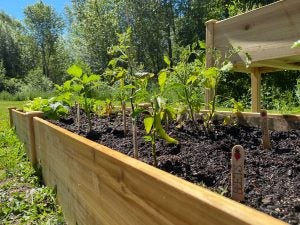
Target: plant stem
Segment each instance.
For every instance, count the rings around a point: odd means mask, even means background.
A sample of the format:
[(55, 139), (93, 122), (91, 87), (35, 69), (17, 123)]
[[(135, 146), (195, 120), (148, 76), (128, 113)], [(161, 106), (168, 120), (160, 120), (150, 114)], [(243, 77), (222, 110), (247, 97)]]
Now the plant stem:
[(133, 144), (134, 158), (138, 159), (138, 153), (137, 138), (136, 124), (136, 120), (134, 117), (132, 120), (132, 124), (133, 140)]
[(152, 137), (152, 150), (153, 164), (156, 168), (157, 167), (157, 163), (156, 152), (156, 139), (155, 141), (156, 136), (156, 132), (154, 130)]
[(188, 95), (188, 91), (186, 87), (184, 88), (186, 100), (189, 108), (190, 112), (189, 112), (193, 122), (194, 122), (195, 125), (196, 122), (194, 116), (194, 112), (192, 106)]
[(87, 97), (86, 96), (84, 97), (85, 103), (85, 109), (88, 120), (89, 126), (89, 131), (93, 130), (92, 129), (91, 116), (88, 105), (87, 101)]
[(124, 136), (126, 136), (127, 132), (126, 116), (126, 102), (123, 100), (121, 103), (122, 111), (123, 125)]
[(211, 121), (214, 113), (215, 111), (215, 102), (216, 98), (215, 91), (216, 90), (212, 89), (211, 90), (213, 94), (213, 98), (211, 111), (210, 112), (208, 121)]

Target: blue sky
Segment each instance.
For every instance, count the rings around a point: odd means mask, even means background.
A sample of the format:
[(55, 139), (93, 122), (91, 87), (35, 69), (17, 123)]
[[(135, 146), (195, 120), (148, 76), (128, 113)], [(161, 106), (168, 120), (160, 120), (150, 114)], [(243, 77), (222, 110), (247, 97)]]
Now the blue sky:
[[(26, 6), (29, 5), (33, 4), (39, 1), (40, 0), (0, 0), (0, 11), (4, 11), (7, 14), (19, 20), (23, 20), (23, 11)], [(69, 4), (70, 6), (71, 0), (43, 0), (44, 3), (53, 7), (58, 14), (62, 15), (64, 11), (64, 7)]]

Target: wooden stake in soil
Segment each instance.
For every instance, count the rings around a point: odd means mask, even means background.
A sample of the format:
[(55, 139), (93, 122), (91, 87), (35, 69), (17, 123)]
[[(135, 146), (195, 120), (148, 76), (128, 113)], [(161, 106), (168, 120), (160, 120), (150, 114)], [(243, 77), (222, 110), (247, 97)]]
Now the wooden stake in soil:
[(121, 105), (122, 103), (122, 110), (123, 124), (124, 136), (126, 136), (127, 132), (126, 116), (126, 102), (124, 101), (122, 101)]
[(80, 107), (79, 103), (75, 102), (76, 112), (76, 118), (77, 122), (76, 120), (78, 132), (80, 131)]
[(232, 148), (231, 167), (231, 197), (233, 200), (240, 201), (244, 200), (244, 167), (245, 153), (244, 148), (240, 145), (236, 145)]
[(261, 110), (260, 117), (261, 115), (261, 119), (260, 123), (261, 121), (262, 137), (262, 141), (263, 149), (271, 149), (271, 144), (269, 134), (268, 120), (267, 111), (265, 110)]
[(133, 118), (132, 121), (132, 130), (133, 140), (133, 144), (134, 158), (138, 159), (138, 153), (137, 138), (137, 132), (136, 119)]

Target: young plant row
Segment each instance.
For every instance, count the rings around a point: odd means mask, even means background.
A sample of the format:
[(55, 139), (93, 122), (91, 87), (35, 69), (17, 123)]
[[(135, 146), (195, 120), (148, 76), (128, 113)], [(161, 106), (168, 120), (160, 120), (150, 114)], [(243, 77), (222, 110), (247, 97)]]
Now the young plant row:
[[(204, 118), (204, 126), (207, 131), (212, 130), (212, 122), (215, 111), (216, 97), (215, 93), (222, 73), (230, 71), (232, 68), (230, 61), (226, 60), (221, 63), (218, 60), (215, 67), (206, 68), (205, 61), (205, 44), (200, 41), (184, 48), (182, 48), (177, 62), (172, 62), (166, 55), (163, 59), (167, 67), (161, 70), (156, 74), (145, 71), (134, 59), (134, 50), (132, 47), (132, 36), (131, 29), (127, 29), (126, 33), (118, 34), (118, 44), (111, 47), (108, 51), (111, 58), (105, 71), (102, 75), (93, 74), (88, 67), (77, 64), (72, 65), (67, 71), (71, 78), (60, 85), (56, 85), (55, 96), (49, 99), (45, 99), (37, 98), (26, 105), (25, 110), (40, 110), (44, 111), (46, 117), (56, 119), (67, 114), (72, 107), (76, 109), (76, 121), (79, 130), (80, 126), (80, 109), (84, 110), (88, 120), (89, 128), (89, 132), (93, 130), (92, 123), (92, 114), (98, 112), (99, 106), (108, 116), (112, 111), (112, 100), (107, 100), (104, 107), (101, 101), (93, 98), (93, 94), (102, 83), (117, 87), (118, 98), (122, 112), (124, 136), (128, 135), (128, 125), (126, 122), (126, 102), (130, 104), (130, 113), (132, 121), (132, 137), (134, 157), (138, 159), (137, 132), (137, 119), (143, 115), (147, 115), (143, 118), (146, 135), (143, 139), (150, 142), (152, 147), (153, 164), (157, 166), (156, 153), (156, 140), (160, 138), (170, 143), (179, 144), (179, 141), (169, 136), (164, 126), (168, 126), (168, 122), (175, 119), (177, 114), (184, 113), (188, 114), (196, 128), (200, 129), (199, 124), (195, 117), (195, 113), (199, 111), (203, 106), (203, 90), (206, 88), (211, 90), (214, 94), (209, 108), (209, 112)], [(233, 102), (236, 111), (243, 111), (242, 105), (234, 100), (230, 100)], [(137, 104), (145, 101), (150, 103), (151, 106), (147, 110)], [(174, 103), (174, 98), (170, 99), (168, 98), (175, 95), (177, 100)]]

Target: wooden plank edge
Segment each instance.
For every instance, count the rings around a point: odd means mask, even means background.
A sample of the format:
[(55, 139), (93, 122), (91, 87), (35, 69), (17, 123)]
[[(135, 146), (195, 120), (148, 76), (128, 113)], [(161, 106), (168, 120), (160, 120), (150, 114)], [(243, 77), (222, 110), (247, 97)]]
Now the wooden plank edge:
[(288, 224), (266, 214), (232, 200), (206, 189), (191, 183), (168, 173), (137, 160), (121, 153), (80, 136), (67, 130), (35, 116), (34, 123), (41, 123), (50, 127), (55, 130), (64, 134), (77, 141), (81, 141), (89, 147), (104, 154), (109, 157), (111, 157), (128, 167), (141, 171), (146, 175), (175, 189), (179, 192), (189, 196), (213, 208), (218, 212), (223, 212), (238, 220), (243, 224), (264, 225), (269, 224), (278, 225)]

